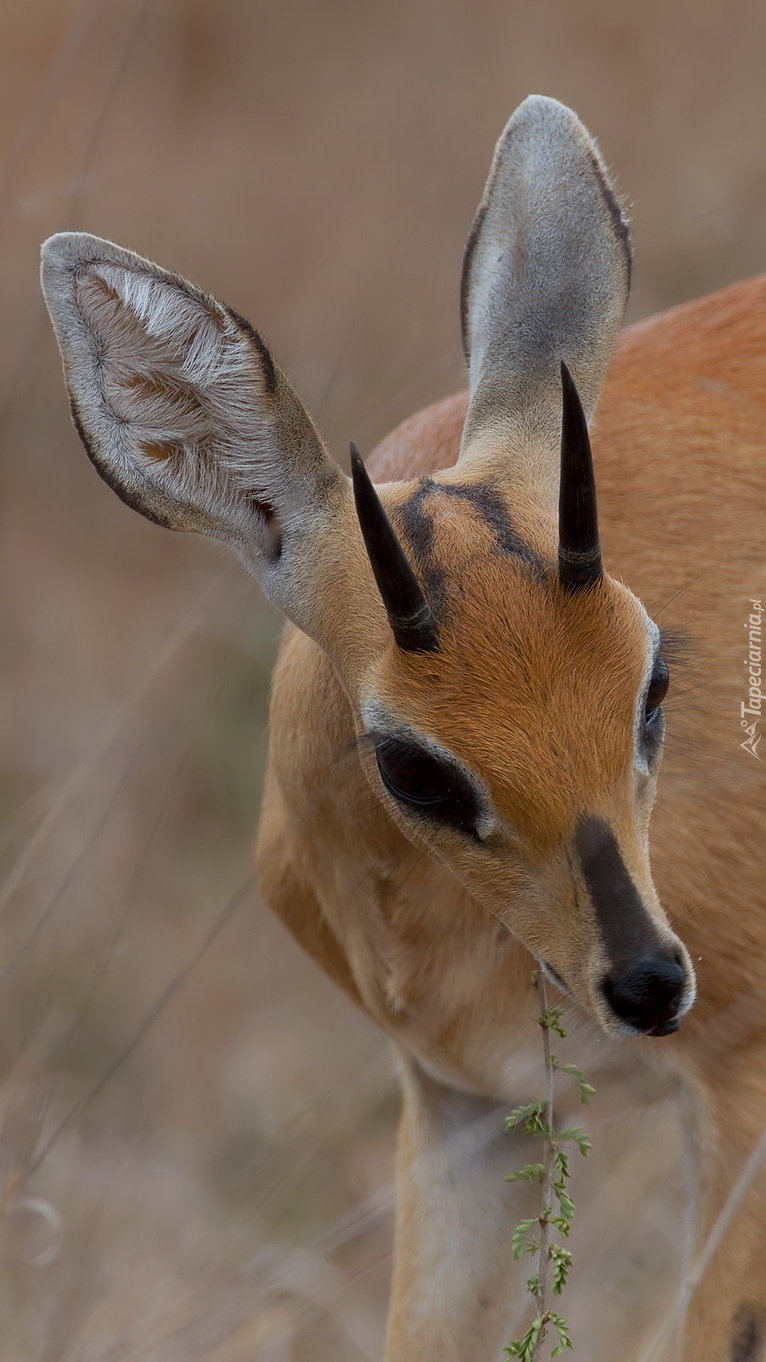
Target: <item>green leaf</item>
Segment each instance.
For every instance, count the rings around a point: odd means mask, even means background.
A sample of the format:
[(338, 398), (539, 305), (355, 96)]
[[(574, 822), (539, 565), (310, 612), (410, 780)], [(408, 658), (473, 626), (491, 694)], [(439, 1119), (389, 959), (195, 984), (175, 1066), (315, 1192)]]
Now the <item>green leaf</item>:
[(559, 1036), (563, 1038), (566, 1037), (566, 1031), (563, 1026), (562, 1021), (564, 1013), (564, 1009), (560, 1007), (550, 1007), (544, 1011), (538, 1019), (539, 1025), (545, 1029), (552, 1030)]
[(508, 1357), (517, 1357), (523, 1362), (532, 1362), (534, 1356), (536, 1343), (539, 1335), (541, 1343), (545, 1335), (545, 1325), (542, 1318), (537, 1318), (522, 1339), (513, 1341), (503, 1350)]
[(575, 1205), (564, 1186), (560, 1181), (553, 1184), (553, 1189), (559, 1202), (561, 1215), (567, 1222), (571, 1222), (575, 1211)]
[(551, 1353), (551, 1357), (556, 1357), (561, 1355), (566, 1348), (572, 1349), (573, 1345), (566, 1320), (561, 1316), (553, 1312), (549, 1312), (549, 1321), (556, 1330), (558, 1338), (558, 1343)]
[(556, 1065), (561, 1071), (567, 1073), (577, 1085), (580, 1091), (581, 1100), (584, 1104), (588, 1104), (591, 1098), (595, 1093), (595, 1089), (591, 1084), (587, 1082), (584, 1076), (577, 1066), (573, 1064)]
[(557, 1140), (561, 1142), (571, 1142), (576, 1143), (582, 1155), (586, 1157), (588, 1153), (592, 1148), (592, 1142), (587, 1132), (581, 1128), (568, 1128), (557, 1134)]
[(547, 1105), (545, 1101), (535, 1102), (514, 1109), (506, 1119), (506, 1131), (513, 1132), (522, 1124), (525, 1133), (533, 1135), (544, 1135), (549, 1133), (550, 1129), (545, 1120)]
[(567, 1282), (572, 1263), (572, 1251), (558, 1244), (552, 1244), (550, 1250), (550, 1256), (554, 1266), (552, 1288), (553, 1294), (561, 1294), (563, 1288)]
[(511, 1242), (513, 1257), (518, 1260), (522, 1255), (524, 1251), (526, 1238), (532, 1226), (538, 1224), (538, 1217), (531, 1217), (520, 1222), (514, 1232)]
[(515, 1108), (507, 1117), (505, 1122), (506, 1130), (511, 1132), (517, 1129), (520, 1124), (533, 1116), (541, 1115), (545, 1103), (540, 1102), (528, 1104)]
[(528, 1278), (526, 1283), (528, 1292), (538, 1298), (542, 1295), (542, 1278), (540, 1273), (535, 1273)]
[(544, 1166), (541, 1164), (528, 1164), (516, 1172), (505, 1176), (505, 1182), (513, 1182), (521, 1180), (531, 1183), (536, 1182), (542, 1182), (544, 1175)]

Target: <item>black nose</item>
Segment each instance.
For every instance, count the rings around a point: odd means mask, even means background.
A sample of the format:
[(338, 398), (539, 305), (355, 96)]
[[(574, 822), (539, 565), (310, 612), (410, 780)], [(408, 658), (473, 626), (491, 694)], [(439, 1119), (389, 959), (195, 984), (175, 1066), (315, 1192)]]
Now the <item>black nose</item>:
[(677, 1031), (680, 1021), (678, 1011), (684, 990), (686, 975), (679, 956), (658, 955), (640, 960), (626, 969), (607, 977), (603, 984), (603, 992), (612, 1010), (622, 1019), (646, 1034), (661, 1036)]

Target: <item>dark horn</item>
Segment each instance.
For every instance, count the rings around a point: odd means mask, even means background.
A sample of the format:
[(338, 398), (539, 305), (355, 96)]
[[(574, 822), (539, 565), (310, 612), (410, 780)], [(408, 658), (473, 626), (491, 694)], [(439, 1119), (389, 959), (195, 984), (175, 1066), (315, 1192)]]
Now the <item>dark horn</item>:
[(566, 590), (575, 591), (594, 584), (603, 576), (598, 528), (596, 494), (592, 455), (586, 419), (575, 383), (566, 365), (562, 360), (561, 365), (562, 397), (562, 423), (559, 510), (559, 579)]
[(438, 649), (438, 633), (428, 604), (355, 445), (351, 443), (351, 471), (357, 515), (371, 566), (397, 645), (406, 651), (433, 651)]

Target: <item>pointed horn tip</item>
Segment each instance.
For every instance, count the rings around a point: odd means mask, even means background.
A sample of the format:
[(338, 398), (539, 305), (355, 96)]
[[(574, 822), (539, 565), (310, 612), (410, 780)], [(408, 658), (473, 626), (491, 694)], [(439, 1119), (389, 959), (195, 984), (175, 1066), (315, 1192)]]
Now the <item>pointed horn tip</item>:
[(588, 422), (578, 387), (566, 362), (562, 359), (560, 363), (560, 368), (562, 391), (562, 437), (566, 428), (573, 426), (580, 429), (585, 442), (590, 450), (590, 444), (588, 432)]
[(362, 457), (355, 442), (350, 441), (350, 471), (354, 497), (359, 511), (360, 499), (367, 501), (374, 490), (373, 484)]
[(571, 371), (565, 360), (560, 359), (560, 373), (562, 388), (565, 395), (574, 393), (579, 397), (579, 393)]

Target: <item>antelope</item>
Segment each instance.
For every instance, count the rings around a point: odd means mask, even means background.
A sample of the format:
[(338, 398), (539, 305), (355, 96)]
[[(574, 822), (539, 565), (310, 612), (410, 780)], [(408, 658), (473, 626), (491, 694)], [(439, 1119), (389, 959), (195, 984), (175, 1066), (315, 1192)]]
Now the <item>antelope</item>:
[[(240, 315), (185, 280), (116, 245), (83, 233), (58, 233), (43, 245), (42, 285), (59, 344), (76, 428), (94, 467), (125, 503), (162, 526), (209, 535), (233, 548), (288, 620), (272, 688), (269, 761), (257, 853), (263, 894), (305, 950), (393, 1040), (400, 1054), (403, 1106), (398, 1144), (395, 1261), (385, 1352), (387, 1362), (491, 1362), (507, 1340), (513, 1209), (502, 1120), (514, 1100), (518, 1053), (535, 1041), (533, 956), (606, 1065), (660, 1064), (686, 1087), (694, 1107), (704, 1190), (697, 1234), (702, 1244), (766, 1123), (766, 915), (762, 829), (763, 768), (756, 744), (762, 690), (754, 657), (765, 585), (763, 461), (766, 425), (766, 275), (621, 330), (632, 268), (628, 228), (598, 149), (576, 116), (558, 101), (533, 95), (522, 103), (501, 134), (465, 254), (460, 305), (470, 387), (403, 422), (364, 463), (354, 449), (350, 479), (328, 455), (313, 422), (261, 337)], [(691, 1299), (683, 1353), (686, 1362), (756, 1362), (766, 1342), (766, 1175), (757, 1174)], [(671, 732), (694, 747), (695, 764), (670, 744), (653, 824), (670, 677), (664, 638), (646, 606), (676, 599), (702, 572), (705, 608), (694, 621), (694, 642), (708, 672), (677, 701)], [(454, 1138), (480, 1120), (491, 1134), (456, 1163)], [(590, 435), (593, 427), (606, 569), (603, 565)]]

